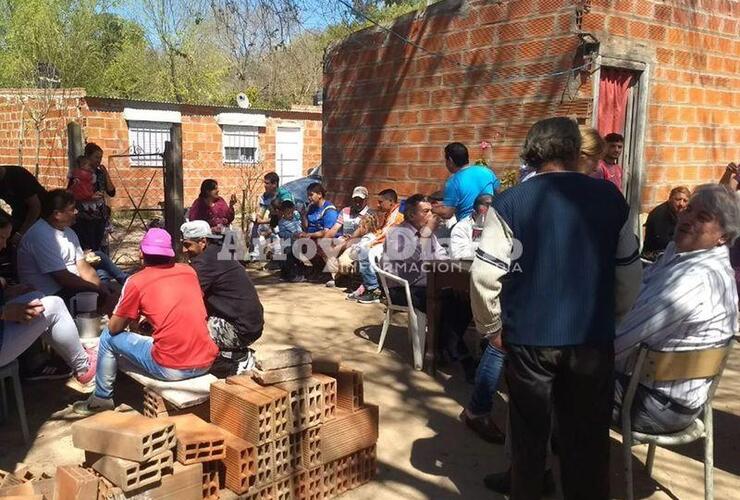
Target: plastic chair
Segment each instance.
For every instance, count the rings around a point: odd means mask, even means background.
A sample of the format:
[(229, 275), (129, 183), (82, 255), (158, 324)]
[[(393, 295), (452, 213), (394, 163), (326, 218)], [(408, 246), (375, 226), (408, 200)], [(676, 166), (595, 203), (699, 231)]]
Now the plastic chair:
[[(640, 347), (623, 402), (621, 420), (622, 428), (617, 430), (623, 435), (623, 455), (625, 463), (625, 473), (627, 500), (634, 500), (631, 447), (644, 443), (649, 445), (646, 463), (647, 474), (652, 475), (656, 446), (682, 445), (704, 438), (705, 447), (704, 469), (705, 483), (705, 499), (710, 500), (714, 498), (713, 491), (713, 427), (712, 400), (731, 350), (731, 342), (726, 347), (678, 352), (665, 352), (653, 351), (644, 345)], [(637, 387), (640, 382), (646, 383), (708, 378), (712, 379), (707, 399), (703, 409), (703, 414), (684, 430), (669, 434), (649, 434), (632, 431), (631, 418), (631, 410)]]
[(29, 443), (30, 436), (22, 391), (20, 381), (18, 360), (16, 360), (6, 365), (0, 367), (0, 395), (2, 403), (2, 413), (3, 421), (8, 412), (8, 406), (5, 380), (9, 378), (12, 380), (21, 427), (22, 435), (25, 443)]
[[(419, 310), (411, 307), (412, 302), (410, 288), (408, 281), (390, 273), (382, 269), (380, 264), (383, 248), (382, 244), (370, 248), (368, 255), (372, 270), (379, 275), (381, 285), (388, 300), (377, 352), (381, 353), (391, 321), (392, 312), (401, 311), (408, 312), (408, 328), (413, 350), (413, 361), (415, 370), (422, 370), (425, 344), (427, 319), (426, 314)], [(399, 283), (404, 287), (407, 305), (393, 304), (389, 292), (388, 281)]]

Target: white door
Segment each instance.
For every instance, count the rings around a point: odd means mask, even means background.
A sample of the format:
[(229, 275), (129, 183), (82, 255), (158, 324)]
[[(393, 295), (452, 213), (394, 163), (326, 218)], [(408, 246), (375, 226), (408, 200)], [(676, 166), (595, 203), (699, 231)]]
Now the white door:
[(276, 135), (276, 160), (277, 172), (280, 177), (280, 185), (303, 176), (303, 158), (302, 129), (299, 127), (278, 127)]

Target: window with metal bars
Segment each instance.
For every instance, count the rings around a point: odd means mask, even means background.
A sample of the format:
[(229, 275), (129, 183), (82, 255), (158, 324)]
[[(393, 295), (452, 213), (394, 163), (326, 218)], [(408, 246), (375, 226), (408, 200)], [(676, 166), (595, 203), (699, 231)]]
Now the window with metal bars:
[[(155, 153), (164, 154), (165, 142), (170, 140), (171, 134), (171, 123), (159, 122), (137, 121), (128, 121), (130, 151), (135, 155), (139, 154), (143, 155), (147, 155)], [(163, 157), (154, 156), (131, 156), (131, 165), (138, 167), (163, 167)]]
[(224, 163), (231, 164), (253, 164), (259, 162), (259, 152), (258, 127), (252, 126), (223, 125), (222, 131), (223, 143), (223, 151)]

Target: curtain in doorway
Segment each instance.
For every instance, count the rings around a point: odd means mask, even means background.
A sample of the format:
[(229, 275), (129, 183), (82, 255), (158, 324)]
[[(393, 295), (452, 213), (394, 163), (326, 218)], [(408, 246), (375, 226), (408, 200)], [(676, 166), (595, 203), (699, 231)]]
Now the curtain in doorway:
[(624, 135), (624, 130), (626, 114), (626, 108), (628, 97), (628, 89), (634, 82), (635, 75), (632, 71), (614, 68), (603, 68), (602, 66), (598, 102), (598, 130), (602, 137), (610, 133), (615, 132)]

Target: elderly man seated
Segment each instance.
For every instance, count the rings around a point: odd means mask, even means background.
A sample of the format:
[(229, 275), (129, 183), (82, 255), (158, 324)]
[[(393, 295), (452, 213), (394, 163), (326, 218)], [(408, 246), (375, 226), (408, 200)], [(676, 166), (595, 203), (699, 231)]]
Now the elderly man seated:
[(163, 228), (153, 228), (148, 230), (140, 244), (140, 253), (145, 268), (128, 278), (107, 328), (100, 337), (94, 393), (86, 400), (75, 403), (73, 407), (76, 413), (86, 415), (114, 408), (113, 391), (119, 361), (123, 358), (138, 371), (150, 377), (166, 381), (175, 381), (197, 377), (208, 373), (220, 350), (210, 337), (206, 320), (207, 315), (196, 273), (189, 265), (175, 263), (171, 237)]
[(188, 256), (191, 265), (196, 271), (205, 300), (209, 333), (220, 350), (220, 355), (211, 368), (211, 373), (220, 378), (239, 373), (253, 366), (253, 351), (248, 347), (261, 336), (264, 323), (262, 306), (253, 283), (239, 262), (221, 253), (220, 237), (212, 233), (209, 225), (204, 221), (191, 221), (180, 226), (183, 237), (183, 252)]
[[(705, 185), (696, 189), (685, 210), (679, 213), (674, 238), (660, 259), (646, 270), (641, 289), (634, 305), (617, 329), (615, 345), (617, 376), (613, 419), (619, 423), (622, 401), (629, 379), (627, 372), (630, 357), (642, 343), (657, 351), (688, 351), (724, 346), (737, 329), (738, 309), (738, 296), (729, 257), (729, 248), (740, 233), (740, 203), (738, 195), (719, 185)], [(649, 433), (669, 433), (685, 429), (699, 415), (708, 395), (710, 380), (688, 380), (682, 382), (639, 384), (632, 408), (632, 425), (634, 430)]]

